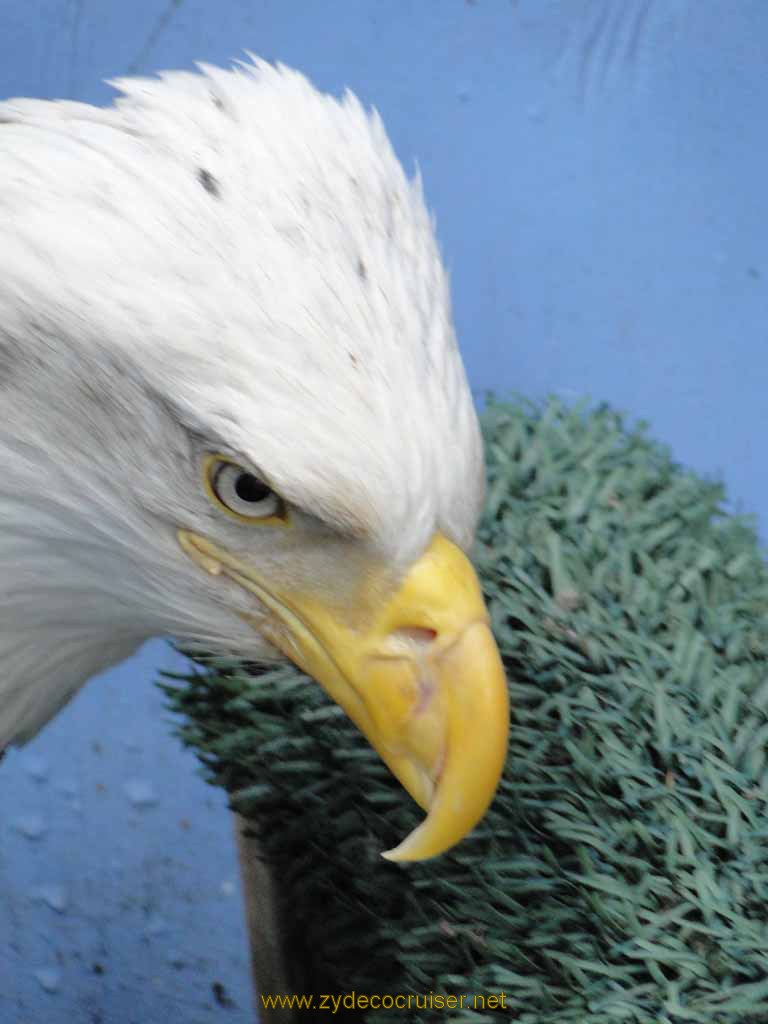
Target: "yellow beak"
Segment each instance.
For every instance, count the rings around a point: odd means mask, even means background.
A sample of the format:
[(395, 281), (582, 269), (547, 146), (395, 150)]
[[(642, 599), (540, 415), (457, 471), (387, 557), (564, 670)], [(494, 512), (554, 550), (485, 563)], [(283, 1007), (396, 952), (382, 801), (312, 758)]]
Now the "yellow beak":
[(509, 721), (508, 691), (502, 662), (488, 624), (488, 616), (475, 572), (462, 550), (438, 533), (425, 552), (410, 569), (394, 594), (381, 601), (363, 601), (364, 611), (345, 612), (322, 602), (317, 596), (270, 586), (250, 567), (198, 535), (179, 530), (178, 540), (188, 555), (209, 572), (225, 574), (256, 595), (273, 613), (276, 628), (268, 630), (268, 638), (305, 672), (314, 678), (353, 720), (408, 792), (428, 813), (426, 819), (397, 847), (382, 856), (399, 862), (425, 859), (442, 853), (466, 835), (483, 816), (495, 792), (506, 757)]

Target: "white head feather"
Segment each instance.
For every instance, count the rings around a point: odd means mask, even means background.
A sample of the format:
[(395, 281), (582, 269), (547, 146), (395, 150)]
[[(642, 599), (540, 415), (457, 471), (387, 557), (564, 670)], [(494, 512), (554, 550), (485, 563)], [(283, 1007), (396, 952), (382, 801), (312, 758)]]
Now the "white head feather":
[[(205, 579), (181, 553), (174, 532), (181, 526), (221, 539), (230, 549), (291, 580), (314, 579), (332, 592), (348, 591), (372, 560), (401, 573), (439, 529), (465, 549), (470, 545), (483, 496), (483, 462), (477, 421), (451, 324), (448, 287), (419, 183), (406, 179), (376, 114), (369, 115), (349, 92), (341, 102), (319, 93), (297, 72), (256, 61), (229, 71), (211, 68), (114, 83), (123, 95), (107, 110), (69, 102), (11, 100), (0, 107), (0, 746), (32, 735), (89, 675), (121, 659), (150, 635), (168, 634), (256, 658), (276, 653), (234, 613), (238, 607), (253, 612), (253, 600), (236, 587)], [(297, 528), (284, 541), (224, 520), (207, 502), (200, 484), (200, 458), (211, 449), (229, 453), (260, 470), (297, 512)]]

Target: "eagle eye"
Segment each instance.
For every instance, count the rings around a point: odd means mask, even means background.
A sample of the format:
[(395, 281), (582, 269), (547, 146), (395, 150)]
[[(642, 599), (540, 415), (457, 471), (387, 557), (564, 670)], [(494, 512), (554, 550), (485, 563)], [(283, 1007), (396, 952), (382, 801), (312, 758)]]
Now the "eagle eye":
[(205, 458), (204, 470), (206, 490), (215, 505), (239, 520), (248, 522), (286, 520), (286, 511), (284, 502), (266, 482), (250, 470), (226, 456), (218, 455), (210, 455)]

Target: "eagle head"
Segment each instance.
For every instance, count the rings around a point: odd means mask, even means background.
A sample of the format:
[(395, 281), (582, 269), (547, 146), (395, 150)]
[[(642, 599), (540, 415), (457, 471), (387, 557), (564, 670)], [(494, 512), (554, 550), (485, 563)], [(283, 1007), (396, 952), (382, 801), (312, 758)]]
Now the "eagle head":
[(292, 659), (347, 712), (428, 816), (389, 857), (413, 860), (438, 854), (475, 826), (493, 795), (504, 760), (508, 723), (507, 688), (477, 579), (467, 557), (483, 499), (484, 468), (478, 423), (452, 326), (448, 284), (419, 182), (404, 175), (379, 120), (348, 93), (340, 101), (318, 92), (299, 73), (255, 60), (235, 67), (117, 81), (120, 97), (107, 110), (70, 102), (12, 100), (0, 105), (0, 403), (0, 746), (30, 738), (91, 674), (125, 657), (150, 635), (173, 635), (199, 650), (237, 652), (251, 660)]

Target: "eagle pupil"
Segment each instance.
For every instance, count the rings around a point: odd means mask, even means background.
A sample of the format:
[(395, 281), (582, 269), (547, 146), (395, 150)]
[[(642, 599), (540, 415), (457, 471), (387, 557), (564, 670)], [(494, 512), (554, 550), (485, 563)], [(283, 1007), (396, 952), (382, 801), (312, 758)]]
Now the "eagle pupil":
[(271, 491), (267, 485), (252, 474), (240, 474), (235, 483), (235, 492), (240, 499), (246, 502), (256, 503), (262, 501), (270, 495)]

